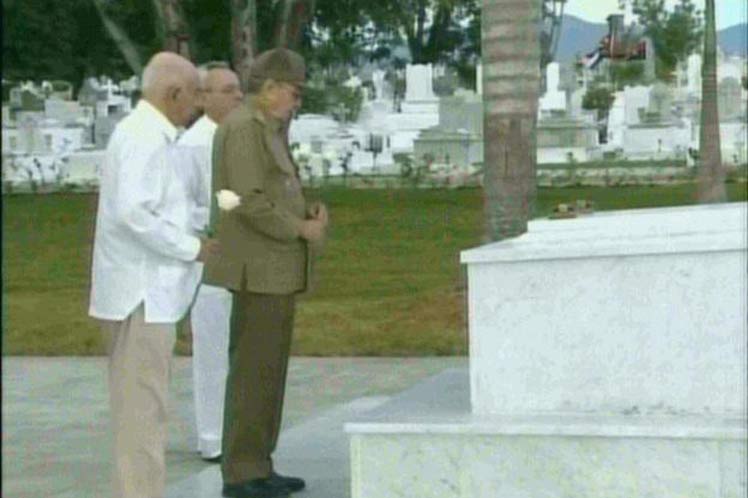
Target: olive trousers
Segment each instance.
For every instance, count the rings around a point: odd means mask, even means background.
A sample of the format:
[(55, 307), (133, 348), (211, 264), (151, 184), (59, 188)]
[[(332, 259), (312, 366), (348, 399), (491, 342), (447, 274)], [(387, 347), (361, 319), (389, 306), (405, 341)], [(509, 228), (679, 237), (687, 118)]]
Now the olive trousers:
[(229, 344), (229, 368), (227, 377), (224, 410), (222, 473), (224, 484), (238, 484), (252, 479), (268, 477), (273, 470), (272, 454), (276, 447), (280, 429), (294, 317), (295, 294), (275, 295), (253, 293), (248, 291), (233, 291)]

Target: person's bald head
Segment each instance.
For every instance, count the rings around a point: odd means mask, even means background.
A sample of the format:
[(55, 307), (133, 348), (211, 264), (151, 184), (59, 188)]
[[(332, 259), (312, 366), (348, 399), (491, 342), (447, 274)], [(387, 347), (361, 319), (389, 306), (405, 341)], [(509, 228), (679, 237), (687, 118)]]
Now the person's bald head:
[(141, 86), (143, 98), (160, 110), (175, 126), (185, 126), (191, 122), (194, 116), (199, 82), (197, 69), (190, 61), (177, 54), (169, 52), (160, 52), (153, 56), (144, 69)]
[(212, 62), (198, 67), (200, 78), (200, 105), (207, 116), (219, 125), (231, 111), (241, 103), (243, 95), (238, 77), (235, 72), (231, 70), (228, 64), (220, 62)]

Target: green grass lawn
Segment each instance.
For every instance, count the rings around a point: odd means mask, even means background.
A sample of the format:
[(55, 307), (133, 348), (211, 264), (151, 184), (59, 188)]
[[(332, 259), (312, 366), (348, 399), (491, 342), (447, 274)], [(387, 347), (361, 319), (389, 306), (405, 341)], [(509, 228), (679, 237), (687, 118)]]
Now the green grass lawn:
[[(310, 196), (324, 200), (330, 208), (332, 223), (326, 250), (318, 265), (316, 292), (300, 299), (293, 353), (299, 355), (465, 355), (467, 346), (462, 269), (459, 264), (459, 251), (482, 243), (482, 190), (354, 190), (330, 189), (313, 191)], [(103, 350), (98, 324), (87, 316), (91, 248), (96, 195), (72, 194), (3, 196), (3, 354), (78, 355), (101, 354)], [(592, 200), (599, 210), (690, 204), (695, 202), (695, 185), (664, 187), (540, 189), (535, 215), (547, 216), (556, 204), (581, 199)], [(730, 199), (746, 201), (746, 184), (729, 184)]]

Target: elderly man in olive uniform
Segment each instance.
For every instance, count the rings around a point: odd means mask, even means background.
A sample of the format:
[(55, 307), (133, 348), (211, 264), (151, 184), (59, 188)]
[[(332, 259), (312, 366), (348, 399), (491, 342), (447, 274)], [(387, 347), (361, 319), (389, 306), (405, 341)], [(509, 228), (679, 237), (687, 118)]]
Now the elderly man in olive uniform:
[[(207, 285), (200, 285), (191, 310), (190, 318), (193, 341), (193, 384), (198, 450), (205, 461), (220, 462), (226, 376), (228, 367), (229, 322), (231, 306), (231, 295), (226, 289)], [(199, 230), (204, 230), (208, 222), (208, 208), (211, 204), (211, 161), (213, 140), (217, 127), (242, 101), (243, 96), (237, 75), (229, 69), (228, 63), (212, 62), (198, 68), (200, 79), (200, 102), (205, 114), (179, 138), (179, 145), (190, 152), (199, 173), (200, 197), (194, 199), (197, 207), (193, 222)]]
[[(273, 468), (272, 456), (279, 434), (293, 323), (296, 294), (308, 289), (311, 264), (310, 252), (324, 237), (328, 219), (326, 208), (321, 204), (306, 204), (296, 167), (290, 156), (286, 132), (289, 120), (300, 105), (305, 66), (303, 59), (293, 51), (277, 48), (258, 55), (250, 69), (249, 99), (230, 114), (217, 130), (214, 141), (212, 186), (219, 199), (217, 235), (222, 254), (205, 262), (204, 283), (231, 289), (233, 298), (229, 346), (229, 369), (226, 388), (222, 467), (224, 496), (242, 498), (282, 498), (305, 487), (303, 479), (278, 475)], [(239, 201), (230, 206), (221, 202), (226, 197)]]

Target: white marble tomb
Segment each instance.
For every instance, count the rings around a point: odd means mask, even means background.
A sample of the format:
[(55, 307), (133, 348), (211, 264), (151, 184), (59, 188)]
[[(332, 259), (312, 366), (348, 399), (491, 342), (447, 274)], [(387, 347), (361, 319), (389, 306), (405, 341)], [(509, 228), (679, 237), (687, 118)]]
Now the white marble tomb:
[(524, 236), (462, 252), (468, 275), (470, 372), (448, 372), (366, 417), (346, 425), (351, 438), (352, 498), (418, 497), (423, 498), (738, 498), (746, 495), (746, 295), (747, 203), (608, 212), (569, 220), (536, 220)]

